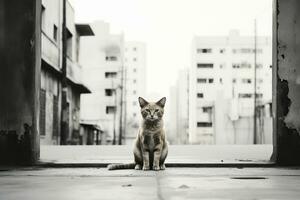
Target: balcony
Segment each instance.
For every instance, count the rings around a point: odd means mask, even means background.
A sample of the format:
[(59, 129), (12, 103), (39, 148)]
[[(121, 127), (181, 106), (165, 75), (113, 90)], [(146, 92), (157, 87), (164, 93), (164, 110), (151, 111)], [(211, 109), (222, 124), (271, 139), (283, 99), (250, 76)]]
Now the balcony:
[(81, 83), (82, 81), (82, 69), (80, 65), (79, 64), (72, 61), (71, 60), (70, 58), (67, 58), (67, 77), (74, 81), (78, 83)]
[(42, 45), (42, 59), (43, 59), (53, 67), (57, 69), (59, 69), (60, 64), (59, 63), (59, 50), (57, 44), (43, 32), (42, 33), (41, 39)]

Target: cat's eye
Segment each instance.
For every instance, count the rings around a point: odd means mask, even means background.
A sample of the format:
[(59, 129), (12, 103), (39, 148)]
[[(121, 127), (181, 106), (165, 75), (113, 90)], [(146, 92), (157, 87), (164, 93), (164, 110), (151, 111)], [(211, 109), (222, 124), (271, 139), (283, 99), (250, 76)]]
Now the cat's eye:
[(155, 112), (158, 112), (160, 110), (156, 109), (155, 108)]
[(148, 109), (145, 110), (148, 112), (150, 112), (150, 110)]

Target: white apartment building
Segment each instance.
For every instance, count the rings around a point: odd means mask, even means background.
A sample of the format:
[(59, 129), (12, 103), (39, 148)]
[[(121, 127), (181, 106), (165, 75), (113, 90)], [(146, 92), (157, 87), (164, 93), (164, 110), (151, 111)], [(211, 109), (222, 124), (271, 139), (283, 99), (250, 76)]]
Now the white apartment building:
[(90, 38), (83, 38), (80, 43), (80, 55), (79, 60), (83, 65), (83, 79), (91, 90), (93, 94), (82, 95), (81, 107), (82, 109), (81, 116), (82, 122), (97, 124), (104, 131), (101, 140), (101, 144), (112, 144), (114, 138), (117, 145), (120, 131), (120, 125), (123, 121), (120, 116), (123, 108), (123, 102), (121, 98), (124, 95), (122, 86), (124, 62), (124, 38), (123, 34), (119, 34), (115, 35), (110, 33), (109, 24), (101, 21), (97, 21), (91, 24), (90, 24), (94, 32), (95, 36)]
[(144, 43), (132, 41), (128, 42), (125, 42), (124, 60), (125, 62), (124, 84), (125, 88), (124, 98), (125, 106), (124, 114), (125, 118), (125, 125), (124, 129), (125, 143), (130, 145), (136, 136), (141, 119), (140, 108), (138, 101), (138, 96), (145, 97), (146, 93), (146, 47)]
[[(189, 142), (195, 144), (253, 144), (253, 138), (254, 88), (254, 76), (255, 72), (254, 65), (254, 36), (241, 36), (238, 31), (231, 31), (228, 36), (200, 37), (194, 37), (192, 44), (192, 59), (189, 82), (190, 86), (189, 100)], [(256, 93), (257, 105), (270, 114), (261, 117), (267, 117), (268, 119), (264, 124), (260, 124), (264, 135), (260, 135), (260, 143), (271, 143), (271, 125), (270, 110), (272, 95), (271, 42), (271, 38), (258, 36), (256, 40), (257, 44), (256, 55)]]

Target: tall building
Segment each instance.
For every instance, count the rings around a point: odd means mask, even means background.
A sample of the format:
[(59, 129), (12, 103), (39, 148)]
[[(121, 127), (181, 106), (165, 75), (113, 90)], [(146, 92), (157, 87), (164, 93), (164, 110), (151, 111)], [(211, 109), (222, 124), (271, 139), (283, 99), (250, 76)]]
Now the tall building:
[[(62, 88), (61, 84), (62, 70), (62, 1), (58, 0), (42, 0), (41, 19), (41, 25), (42, 31), (41, 35), (42, 47), (41, 78), (40, 101), (40, 114), (39, 118), (40, 128), (40, 143), (48, 145), (56, 144), (60, 144), (60, 140), (61, 100)], [(79, 42), (82, 36), (92, 36), (93, 32), (89, 25), (85, 24), (75, 24), (74, 19), (74, 11), (68, 0), (66, 3), (66, 10), (67, 46), (67, 73), (68, 95), (67, 99), (68, 103), (68, 115), (66, 116), (68, 123), (68, 131), (66, 135), (68, 144), (80, 144), (80, 136), (79, 132), (80, 128), (80, 94), (85, 93), (90, 93), (90, 91), (83, 83), (81, 75), (82, 67), (78, 62)]]
[(125, 89), (124, 98), (125, 107), (124, 114), (124, 124), (125, 122), (124, 132), (125, 140), (126, 144), (131, 144), (135, 138), (138, 131), (139, 125), (141, 120), (140, 107), (138, 101), (138, 96), (145, 97), (146, 93), (146, 47), (144, 43), (131, 41), (132, 42), (125, 42), (124, 60), (125, 62), (124, 85)]
[(79, 61), (84, 65), (83, 72), (83, 79), (91, 90), (93, 94), (82, 95), (81, 108), (82, 106), (81, 118), (84, 123), (90, 123), (99, 125), (103, 131), (101, 139), (101, 144), (110, 144), (114, 143), (117, 144), (119, 140), (121, 126), (123, 125), (124, 100), (123, 99), (124, 95), (123, 91), (124, 71), (124, 38), (123, 34), (111, 34), (110, 31), (109, 24), (101, 21), (97, 21), (91, 24), (90, 24), (96, 36), (88, 38), (89, 37), (83, 38), (80, 42), (80, 54)]
[[(267, 143), (270, 139), (271, 119), (270, 112), (272, 93), (271, 44), (271, 37), (257, 37), (256, 60), (256, 70), (254, 67), (254, 36), (241, 36), (238, 31), (231, 31), (228, 36), (202, 37), (194, 37), (192, 44), (192, 59), (189, 82), (190, 86), (189, 103), (189, 136), (190, 143), (201, 144), (250, 144), (258, 142)], [(257, 124), (266, 118), (265, 123), (258, 126), (258, 132), (263, 135), (258, 136), (260, 141), (255, 141), (253, 133), (254, 97), (254, 93), (256, 93), (257, 114), (266, 112), (260, 112), (259, 109), (266, 111), (270, 114), (262, 115), (258, 115)], [(256, 91), (254, 91), (255, 80), (256, 80)]]
[(188, 115), (189, 109), (189, 73), (188, 69), (184, 69), (179, 71), (177, 80), (174, 86), (170, 87), (170, 93), (169, 104), (170, 104), (168, 112), (170, 112), (168, 121), (167, 126), (168, 124), (168, 138), (172, 144), (189, 144), (189, 131), (188, 127), (189, 123)]

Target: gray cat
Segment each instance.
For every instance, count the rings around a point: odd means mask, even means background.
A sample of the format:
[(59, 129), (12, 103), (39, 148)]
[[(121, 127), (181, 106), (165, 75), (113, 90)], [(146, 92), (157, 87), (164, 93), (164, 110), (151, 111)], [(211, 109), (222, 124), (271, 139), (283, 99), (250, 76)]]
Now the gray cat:
[(155, 170), (165, 170), (165, 160), (167, 156), (168, 152), (168, 145), (163, 125), (163, 120), (164, 108), (166, 101), (165, 97), (161, 99), (157, 102), (147, 102), (144, 98), (139, 97), (139, 103), (141, 108), (141, 112), (143, 119), (138, 133), (134, 145), (134, 151), (133, 149), (134, 157), (134, 163), (126, 164), (112, 164), (108, 166), (109, 170), (121, 169), (125, 169), (148, 170), (152, 169)]

